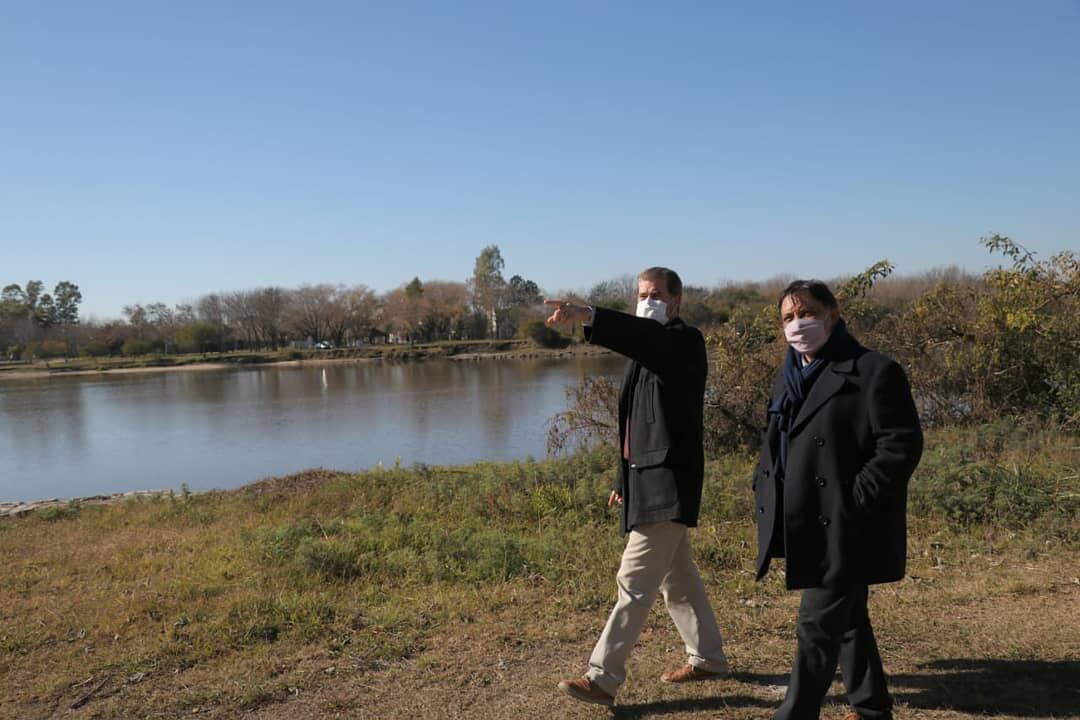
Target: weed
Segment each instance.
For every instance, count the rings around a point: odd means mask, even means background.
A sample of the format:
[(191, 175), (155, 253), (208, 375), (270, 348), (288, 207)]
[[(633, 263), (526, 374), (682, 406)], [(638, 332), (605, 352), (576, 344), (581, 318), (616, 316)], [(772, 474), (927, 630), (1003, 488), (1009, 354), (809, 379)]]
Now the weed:
[(38, 517), (44, 521), (51, 522), (66, 520), (78, 517), (81, 511), (81, 506), (76, 502), (72, 502), (64, 506), (56, 505), (47, 507), (37, 511)]

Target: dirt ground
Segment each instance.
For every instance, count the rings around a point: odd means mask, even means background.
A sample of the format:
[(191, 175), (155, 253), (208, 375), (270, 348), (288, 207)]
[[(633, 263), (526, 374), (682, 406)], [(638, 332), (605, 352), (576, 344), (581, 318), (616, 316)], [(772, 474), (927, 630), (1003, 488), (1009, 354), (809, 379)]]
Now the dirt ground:
[[(444, 637), (419, 658), (345, 682), (331, 683), (253, 712), (249, 717), (261, 720), (303, 720), (334, 717), (363, 719), (390, 718), (633, 718), (664, 717), (672, 720), (714, 718), (769, 718), (783, 696), (795, 638), (769, 633), (759, 644), (749, 637), (727, 643), (733, 674), (728, 680), (675, 687), (659, 682), (659, 674), (685, 662), (679, 638), (662, 610), (657, 610), (635, 650), (628, 679), (613, 709), (584, 705), (560, 694), (556, 682), (582, 673), (600, 624), (576, 616), (557, 632), (574, 640), (518, 643), (497, 640), (503, 631), (513, 634), (513, 627), (486, 628)], [(878, 622), (877, 630), (899, 718), (953, 719), (982, 717), (1039, 718), (1080, 717), (1080, 584), (1066, 582), (1043, 587), (1041, 592), (974, 602), (966, 607), (925, 607), (925, 624), (902, 633), (889, 622)], [(832, 689), (822, 717), (839, 719), (848, 711), (839, 679)], [(1015, 659), (1055, 635), (1062, 642), (1044, 659)], [(940, 648), (949, 637), (980, 636), (979, 646), (951, 653)], [(797, 595), (782, 599), (784, 614), (794, 620)], [(723, 625), (724, 606), (715, 605)], [(981, 623), (1000, 624), (996, 639), (993, 627)]]
[[(553, 621), (544, 590), (521, 587), (506, 590), (485, 616), (440, 627), (414, 656), (372, 668), (347, 653), (335, 655), (316, 648), (287, 658), (268, 654), (259, 661), (273, 666), (280, 682), (276, 691), (253, 700), (248, 710), (226, 710), (213, 703), (179, 702), (170, 711), (137, 702), (122, 685), (74, 710), (65, 702), (45, 717), (240, 717), (258, 720), (433, 718), (667, 718), (672, 720), (714, 718), (769, 718), (782, 697), (794, 645), (793, 623), (799, 595), (781, 590), (738, 599), (713, 593), (733, 672), (731, 679), (676, 687), (659, 682), (659, 674), (683, 663), (681, 642), (661, 606), (655, 609), (631, 660), (628, 679), (613, 710), (578, 703), (557, 691), (556, 681), (581, 674), (606, 613), (606, 608), (572, 611)], [(1076, 578), (1077, 555), (1062, 557), (976, 559), (966, 570), (935, 569), (932, 558), (917, 564), (911, 576), (902, 582), (874, 589), (870, 609), (896, 704), (895, 717), (952, 720), (972, 718), (1080, 718), (1080, 578)], [(209, 664), (154, 679), (159, 703), (166, 685), (177, 696), (197, 697), (202, 687), (220, 689), (228, 682), (229, 666)], [(821, 717), (840, 719), (847, 710), (838, 678)], [(86, 687), (70, 691), (75, 699)]]

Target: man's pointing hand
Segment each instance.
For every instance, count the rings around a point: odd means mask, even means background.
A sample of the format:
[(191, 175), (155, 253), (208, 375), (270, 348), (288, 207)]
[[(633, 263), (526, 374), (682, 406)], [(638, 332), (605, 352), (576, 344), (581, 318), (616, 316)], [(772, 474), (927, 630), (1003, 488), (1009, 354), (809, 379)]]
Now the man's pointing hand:
[(545, 306), (553, 309), (552, 314), (547, 318), (546, 323), (552, 325), (563, 323), (571, 323), (577, 321), (586, 322), (590, 320), (592, 316), (592, 309), (588, 306), (573, 303), (567, 300), (557, 299), (549, 299), (544, 302)]

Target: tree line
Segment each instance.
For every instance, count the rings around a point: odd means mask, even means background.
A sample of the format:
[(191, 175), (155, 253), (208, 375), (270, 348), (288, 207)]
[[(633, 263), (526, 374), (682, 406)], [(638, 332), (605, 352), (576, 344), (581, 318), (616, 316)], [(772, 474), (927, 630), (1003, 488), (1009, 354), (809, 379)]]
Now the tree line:
[(540, 318), (541, 292), (536, 283), (517, 274), (505, 279), (505, 262), (497, 245), (490, 245), (476, 257), (473, 275), (465, 281), (423, 281), (418, 277), (382, 295), (363, 285), (315, 284), (293, 288), (271, 287), (207, 294), (194, 301), (171, 306), (163, 302), (135, 303), (123, 307), (123, 319), (84, 323), (78, 315), (83, 296), (74, 282), (64, 280), (49, 295), (41, 281), (5, 286), (0, 301), (0, 345), (9, 359), (28, 359), (83, 355), (97, 356), (195, 352), (202, 353), (246, 349), (276, 349), (293, 345), (310, 347), (319, 342), (338, 347), (384, 342), (414, 343), (447, 340), (503, 339), (515, 336), (528, 321)]

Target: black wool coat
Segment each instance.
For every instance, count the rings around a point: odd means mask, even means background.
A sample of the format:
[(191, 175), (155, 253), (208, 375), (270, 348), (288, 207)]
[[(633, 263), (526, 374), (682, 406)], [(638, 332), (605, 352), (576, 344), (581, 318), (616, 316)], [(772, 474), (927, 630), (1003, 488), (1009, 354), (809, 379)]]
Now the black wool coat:
[[(816, 378), (790, 430), (787, 464), (783, 479), (775, 477), (780, 438), (776, 415), (770, 415), (753, 481), (758, 523), (757, 579), (763, 578), (772, 558), (785, 558), (788, 589), (882, 583), (900, 580), (905, 575), (907, 484), (922, 455), (923, 437), (908, 380), (900, 365), (885, 355), (867, 350), (849, 336), (831, 353), (833, 357)], [(785, 390), (782, 371), (774, 384), (773, 397), (776, 401)]]
[(622, 496), (620, 531), (625, 534), (639, 524), (672, 521), (696, 527), (700, 508), (704, 472), (703, 427), (704, 391), (708, 365), (704, 339), (700, 331), (675, 318), (663, 325), (656, 321), (597, 307), (593, 324), (585, 329), (585, 340), (612, 350), (630, 358), (621, 386), (619, 401), (619, 447), (625, 446), (628, 417), (630, 458), (621, 460), (614, 487)]

